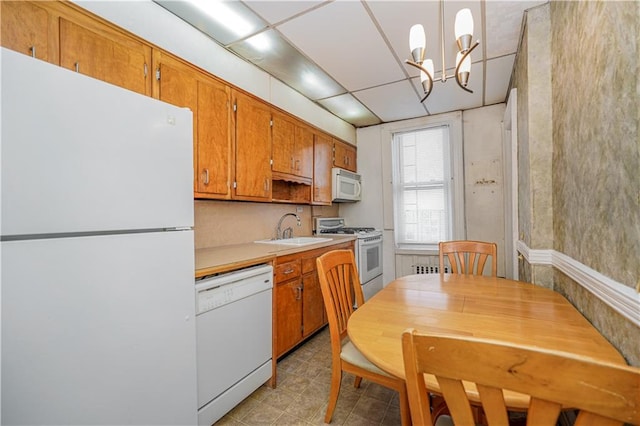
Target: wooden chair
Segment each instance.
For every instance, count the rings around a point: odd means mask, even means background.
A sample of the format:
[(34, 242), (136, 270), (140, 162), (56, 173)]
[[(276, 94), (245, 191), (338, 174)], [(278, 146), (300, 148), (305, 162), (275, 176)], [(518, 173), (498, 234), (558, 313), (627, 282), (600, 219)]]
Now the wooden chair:
[(580, 409), (575, 426), (640, 424), (640, 368), (604, 362), (591, 358), (563, 352), (509, 344), (503, 342), (458, 335), (426, 335), (409, 328), (402, 336), (403, 353), (410, 407), (414, 425), (431, 425), (432, 421), (423, 374), (431, 374), (436, 376), (454, 423), (458, 425), (474, 425), (471, 405), (462, 383), (462, 380), (476, 384), (486, 420), (490, 426), (509, 424), (502, 391), (509, 390), (529, 395), (530, 401), (527, 413), (527, 425), (546, 426), (555, 426), (562, 408)]
[(329, 401), (324, 421), (330, 423), (338, 399), (343, 371), (356, 375), (354, 386), (359, 387), (363, 378), (395, 390), (399, 392), (402, 425), (410, 425), (410, 415), (405, 383), (404, 381), (388, 374), (367, 360), (349, 340), (347, 334), (347, 323), (356, 306), (362, 306), (364, 298), (355, 263), (353, 251), (349, 250), (333, 250), (317, 258), (317, 267), (320, 284), (328, 318), (330, 332), (332, 355), (332, 375)]
[(439, 243), (439, 269), (442, 274), (445, 270), (444, 256), (447, 255), (451, 269), (450, 273), (459, 274), (482, 275), (487, 260), (490, 255), (491, 259), (491, 276), (497, 276), (497, 245), (494, 243), (464, 240), (448, 241)]

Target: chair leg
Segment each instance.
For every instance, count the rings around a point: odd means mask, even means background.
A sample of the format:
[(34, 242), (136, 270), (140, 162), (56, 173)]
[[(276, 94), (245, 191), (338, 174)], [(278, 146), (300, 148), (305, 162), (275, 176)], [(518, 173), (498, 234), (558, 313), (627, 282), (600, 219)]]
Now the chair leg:
[(324, 421), (326, 423), (330, 423), (332, 418), (333, 413), (337, 404), (340, 389), (342, 374), (341, 366), (339, 364), (336, 368), (335, 363), (332, 367), (332, 371), (331, 386), (328, 405)]
[(411, 426), (412, 424), (409, 403), (408, 398), (408, 394), (406, 389), (406, 385), (402, 384), (404, 385), (399, 389), (399, 400), (401, 420), (401, 424), (404, 426)]
[(363, 378), (359, 376), (355, 376), (354, 386), (355, 388), (359, 388), (361, 384), (362, 379)]

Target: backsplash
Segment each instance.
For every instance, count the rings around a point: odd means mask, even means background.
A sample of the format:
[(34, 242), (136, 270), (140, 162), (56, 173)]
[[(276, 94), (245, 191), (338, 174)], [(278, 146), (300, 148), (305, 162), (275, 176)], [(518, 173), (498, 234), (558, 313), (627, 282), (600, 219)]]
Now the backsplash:
[[(312, 216), (338, 216), (338, 206), (317, 206), (271, 203), (263, 203), (209, 200), (195, 200), (194, 204), (195, 226), (195, 249), (210, 247), (245, 243), (261, 239), (274, 238), (276, 227), (283, 214), (290, 213), (296, 213), (301, 219), (301, 227), (296, 226), (295, 218), (291, 217), (285, 219), (282, 225), (283, 229), (287, 227), (293, 227), (293, 236), (307, 236), (312, 234)], [(299, 213), (297, 209), (303, 210)]]

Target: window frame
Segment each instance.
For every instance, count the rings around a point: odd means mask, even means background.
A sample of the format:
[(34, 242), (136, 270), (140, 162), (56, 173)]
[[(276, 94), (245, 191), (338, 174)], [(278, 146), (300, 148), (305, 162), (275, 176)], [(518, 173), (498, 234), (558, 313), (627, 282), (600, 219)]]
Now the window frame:
[(389, 163), (382, 169), (387, 171), (388, 175), (383, 178), (391, 184), (383, 187), (383, 196), (385, 200), (384, 223), (385, 230), (393, 230), (393, 242), (396, 254), (425, 253), (437, 253), (438, 249), (437, 244), (398, 244), (395, 232), (397, 227), (395, 190), (396, 186), (394, 174), (395, 162), (394, 141), (394, 133), (403, 133), (431, 127), (447, 126), (449, 134), (449, 169), (450, 173), (448, 186), (449, 194), (449, 211), (451, 232), (450, 239), (464, 239), (466, 234), (465, 223), (464, 190), (463, 140), (462, 133), (462, 114), (459, 110), (455, 112), (386, 124), (382, 126), (383, 150), (389, 154), (384, 161)]

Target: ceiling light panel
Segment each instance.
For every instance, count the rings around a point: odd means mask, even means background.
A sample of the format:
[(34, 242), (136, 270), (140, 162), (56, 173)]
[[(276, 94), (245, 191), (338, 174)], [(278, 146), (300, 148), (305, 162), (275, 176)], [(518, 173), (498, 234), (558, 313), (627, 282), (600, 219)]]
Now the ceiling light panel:
[(274, 30), (268, 30), (240, 42), (231, 45), (230, 49), (307, 97), (314, 100), (335, 96), (347, 92), (344, 88), (338, 84), (313, 63), (308, 60), (294, 48)]
[(268, 24), (242, 3), (236, 1), (202, 0), (174, 1), (162, 0), (153, 0), (157, 3), (208, 35), (222, 45), (227, 45), (263, 30)]
[(357, 127), (362, 127), (371, 125), (380, 124), (381, 120), (373, 114), (356, 99), (350, 94), (345, 94), (317, 101), (328, 110), (337, 116)]

